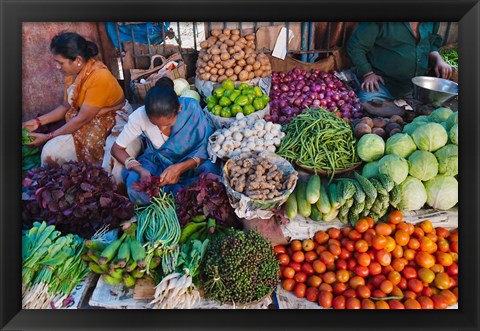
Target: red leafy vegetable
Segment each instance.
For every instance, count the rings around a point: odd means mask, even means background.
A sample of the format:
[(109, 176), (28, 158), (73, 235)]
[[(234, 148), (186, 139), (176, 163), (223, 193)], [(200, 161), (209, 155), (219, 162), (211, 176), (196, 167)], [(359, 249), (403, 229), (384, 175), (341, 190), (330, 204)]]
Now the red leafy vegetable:
[(158, 197), (160, 193), (160, 190), (162, 186), (161, 184), (160, 177), (158, 176), (150, 176), (148, 179), (135, 182), (131, 186), (133, 189), (139, 192), (144, 192), (149, 195), (149, 199), (152, 199), (154, 197)]
[(23, 205), (22, 216), (24, 224), (29, 227), (36, 221), (46, 221), (49, 225), (54, 224), (58, 230), (64, 234), (73, 233), (85, 238), (89, 238), (99, 229), (108, 224), (111, 229), (118, 227), (121, 221), (130, 219), (134, 213), (133, 203), (126, 197), (116, 193), (116, 187), (106, 171), (102, 167), (89, 165), (79, 162), (68, 162), (59, 167), (46, 166), (33, 169), (28, 171), (23, 181), (23, 190), (22, 195)]
[(199, 180), (194, 183), (189, 187), (180, 189), (176, 197), (177, 213), (180, 224), (183, 226), (189, 222), (194, 216), (201, 215), (214, 218), (219, 225), (228, 227), (241, 225), (239, 220), (229, 202), (225, 187), (220, 181), (218, 176), (211, 174), (202, 174)]

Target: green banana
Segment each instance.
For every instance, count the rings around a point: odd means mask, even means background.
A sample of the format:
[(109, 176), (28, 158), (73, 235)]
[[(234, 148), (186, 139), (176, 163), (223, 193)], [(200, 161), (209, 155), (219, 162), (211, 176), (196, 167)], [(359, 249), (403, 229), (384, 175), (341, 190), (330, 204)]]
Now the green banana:
[(100, 241), (96, 240), (86, 240), (85, 242), (85, 246), (89, 249), (96, 251), (102, 251), (105, 249), (107, 245), (104, 243)]
[(122, 282), (122, 278), (118, 279), (110, 276), (108, 274), (104, 274), (103, 277), (103, 279), (107, 284), (112, 285), (116, 285)]
[(207, 228), (209, 233), (212, 234), (215, 232), (216, 226), (216, 220), (213, 218), (209, 218), (207, 222)]
[(140, 270), (137, 268), (133, 270), (130, 273), (134, 278), (139, 279), (137, 278), (142, 278), (145, 274), (145, 270)]
[(129, 264), (126, 265), (125, 269), (127, 272), (131, 272), (133, 270), (137, 267), (137, 262), (133, 260), (131, 260), (130, 259)]
[(104, 274), (107, 272), (103, 268), (94, 262), (93, 261), (88, 263), (89, 269), (93, 272), (97, 274)]
[(191, 221), (197, 223), (202, 222), (206, 220), (206, 216), (204, 215), (199, 215), (192, 217)]
[(118, 265), (120, 268), (124, 268), (130, 258), (130, 242), (129, 244), (130, 239), (127, 239), (127, 241), (124, 241), (121, 245), (118, 251), (117, 257), (118, 259)]
[(159, 266), (162, 260), (162, 258), (157, 256), (154, 256), (151, 260), (149, 264), (149, 270), (155, 269), (155, 268)]
[(110, 270), (108, 271), (108, 275), (114, 278), (122, 279), (122, 274), (123, 274), (125, 270), (121, 268), (117, 268), (119, 269)]
[(130, 250), (132, 259), (137, 262), (137, 265), (142, 268), (142, 269), (146, 267), (145, 261), (144, 260), (146, 256), (146, 252), (145, 249), (140, 242), (134, 239), (130, 240)]
[(85, 253), (86, 254), (82, 254), (81, 258), (83, 259), (81, 260), (88, 262), (93, 260)]
[(180, 238), (179, 242), (181, 243), (184, 243), (193, 233), (198, 231), (200, 229), (207, 226), (207, 222), (205, 221), (199, 223), (191, 222), (189, 223), (182, 229)]
[(113, 259), (116, 255), (119, 248), (123, 242), (126, 236), (126, 233), (124, 233), (121, 238), (120, 238), (116, 240), (111, 243), (103, 250), (99, 259), (99, 265), (103, 265), (107, 263)]
[(136, 281), (134, 277), (127, 272), (124, 272), (122, 277), (123, 279), (123, 281), (126, 287), (130, 287), (134, 286)]

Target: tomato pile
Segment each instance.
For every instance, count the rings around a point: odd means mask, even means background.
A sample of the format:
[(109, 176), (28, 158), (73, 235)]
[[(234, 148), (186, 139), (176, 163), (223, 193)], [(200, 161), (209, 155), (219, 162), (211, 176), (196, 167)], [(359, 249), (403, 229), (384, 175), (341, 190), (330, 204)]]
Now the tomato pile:
[(316, 232), (313, 239), (293, 240), (287, 246), (277, 245), (274, 249), (276, 256), (280, 263), (280, 276), (284, 290), (291, 292), (297, 297), (316, 302), (324, 308), (347, 309), (444, 309), (458, 302), (458, 230), (451, 231), (440, 227), (434, 228), (431, 222), (427, 220), (415, 225), (403, 221), (403, 214), (399, 211), (393, 211), (388, 216), (388, 222), (375, 223), (372, 218), (366, 217), (359, 220), (354, 227), (346, 226), (341, 229), (334, 228)]

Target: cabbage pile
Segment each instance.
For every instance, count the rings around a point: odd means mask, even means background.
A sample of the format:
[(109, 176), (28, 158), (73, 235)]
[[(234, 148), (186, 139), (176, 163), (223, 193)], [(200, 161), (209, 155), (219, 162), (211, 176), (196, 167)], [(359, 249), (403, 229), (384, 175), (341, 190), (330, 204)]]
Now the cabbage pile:
[[(383, 174), (389, 175), (400, 188), (401, 198), (399, 209), (405, 211), (419, 210), (425, 203), (429, 206), (436, 209), (445, 210), (452, 208), (458, 203), (458, 183), (457, 179), (458, 173), (458, 112), (454, 112), (448, 108), (442, 107), (436, 109), (428, 116), (418, 116), (410, 123), (403, 127), (403, 133), (398, 133), (390, 137), (383, 146), (375, 140), (366, 135), (361, 138), (357, 145), (357, 152), (360, 158), (366, 162), (362, 171), (363, 176), (370, 178)], [(380, 155), (383, 148), (385, 155)]]

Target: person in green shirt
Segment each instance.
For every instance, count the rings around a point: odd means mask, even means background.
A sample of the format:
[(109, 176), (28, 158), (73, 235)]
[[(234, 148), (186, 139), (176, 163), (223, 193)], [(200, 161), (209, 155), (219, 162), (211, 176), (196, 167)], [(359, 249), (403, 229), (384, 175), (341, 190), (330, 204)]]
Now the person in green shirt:
[(362, 81), (359, 96), (361, 102), (369, 101), (374, 99), (381, 100), (390, 100), (402, 98), (412, 98), (413, 85), (411, 81), (413, 77), (427, 75), (431, 66), (438, 77), (449, 79), (452, 74), (452, 69), (442, 58), (438, 51), (438, 47), (441, 46), (441, 38), (438, 34), (439, 22), (361, 22), (357, 27), (347, 42), (346, 48), (356, 74)]

